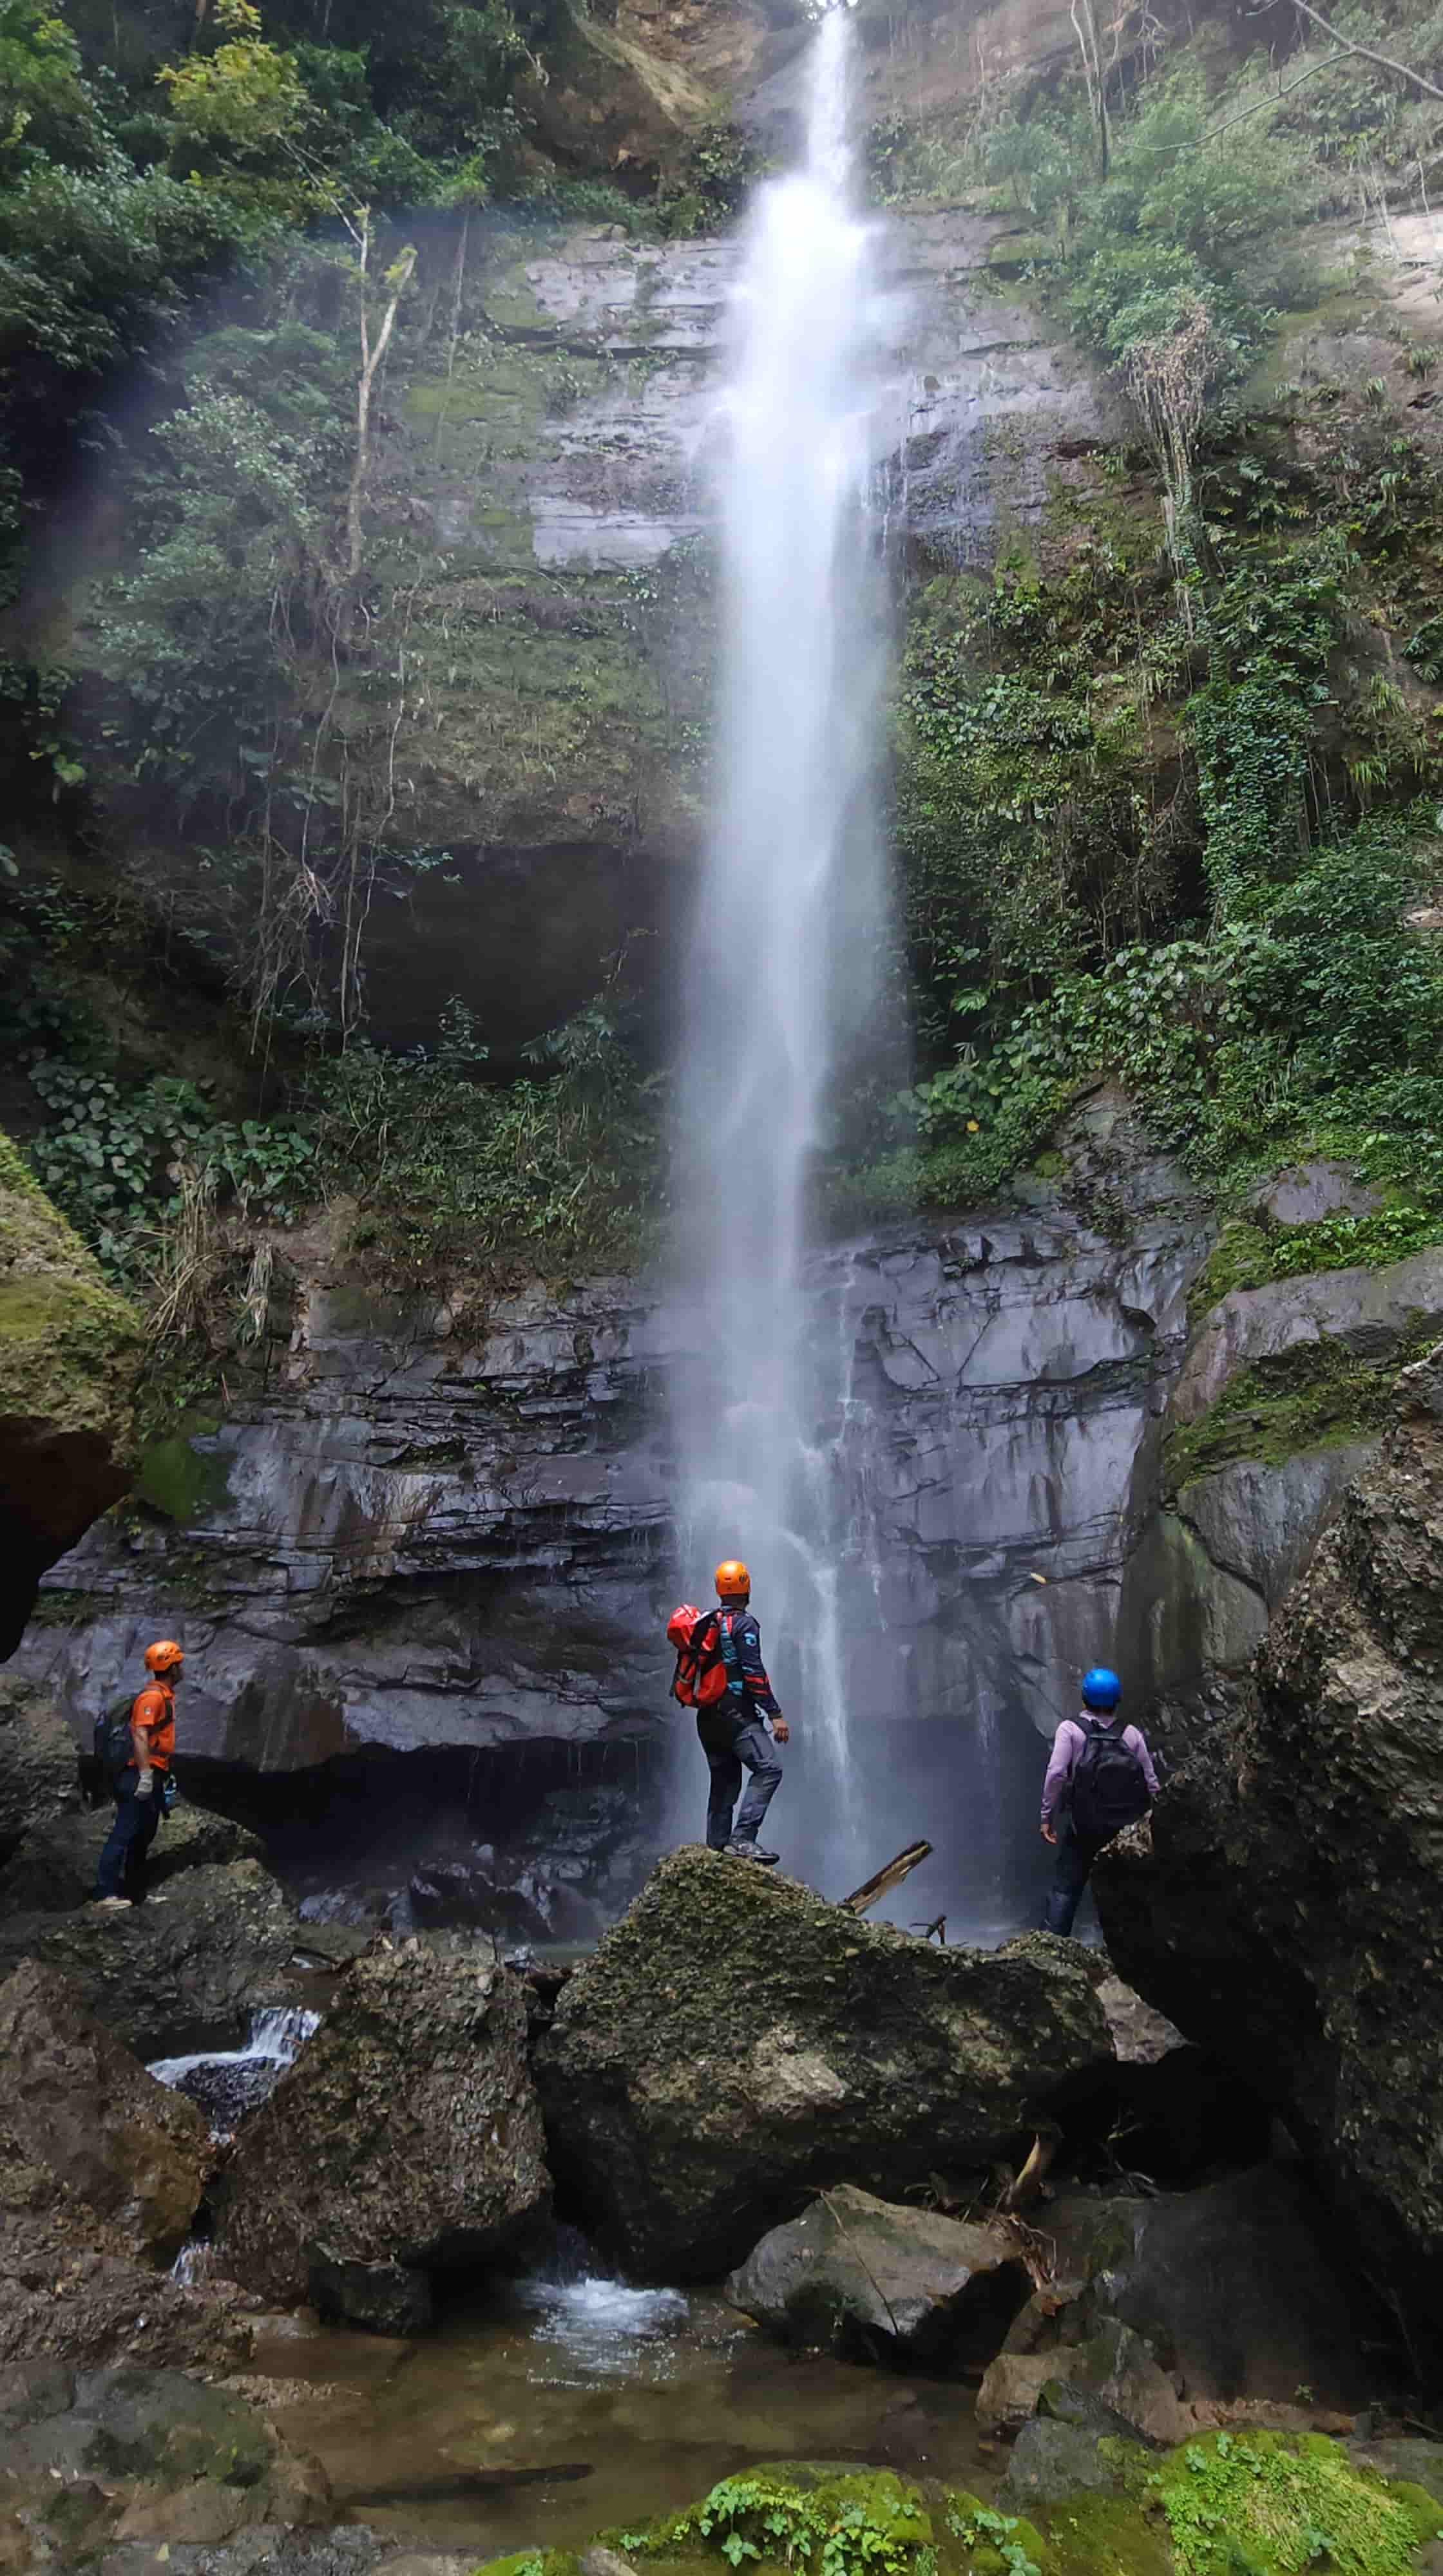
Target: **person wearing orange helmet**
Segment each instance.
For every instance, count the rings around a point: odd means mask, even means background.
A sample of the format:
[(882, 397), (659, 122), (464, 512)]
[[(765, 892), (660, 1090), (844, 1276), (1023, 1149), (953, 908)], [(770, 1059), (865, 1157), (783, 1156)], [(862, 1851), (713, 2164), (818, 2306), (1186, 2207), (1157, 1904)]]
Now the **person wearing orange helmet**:
[[(759, 1625), (750, 1608), (750, 1575), (744, 1562), (725, 1559), (716, 1569), (720, 1647), (727, 1678), (725, 1694), (709, 1706), (697, 1708), (698, 1731), (712, 1775), (707, 1816), (707, 1845), (730, 1856), (775, 1865), (778, 1853), (758, 1847), (758, 1833), (783, 1775), (777, 1747), (789, 1741), (789, 1731), (762, 1662)], [(733, 1822), (744, 1769), (751, 1777)]]
[(145, 1651), (144, 1660), (150, 1679), (134, 1700), (130, 1712), (130, 1756), (111, 1781), (117, 1811), (97, 1868), (96, 1898), (100, 1904), (111, 1907), (142, 1902), (146, 1859), (163, 1815), (174, 1798), (171, 1775), (175, 1738), (175, 1691), (182, 1678), (184, 1655), (176, 1640), (156, 1640)]

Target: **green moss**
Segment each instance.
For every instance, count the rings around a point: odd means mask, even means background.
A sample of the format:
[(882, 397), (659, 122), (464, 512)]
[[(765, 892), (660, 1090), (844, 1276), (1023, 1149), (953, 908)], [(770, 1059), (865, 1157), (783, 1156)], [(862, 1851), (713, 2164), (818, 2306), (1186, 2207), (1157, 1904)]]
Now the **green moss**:
[(1196, 1319), (1234, 1290), (1255, 1288), (1282, 1278), (1317, 1274), (1352, 1267), (1383, 1268), (1429, 1246), (1443, 1243), (1443, 1210), (1404, 1201), (1365, 1216), (1340, 1215), (1296, 1226), (1266, 1225), (1245, 1218), (1229, 1222), (1189, 1294), (1189, 1311)]
[(1174, 2576), (1175, 2562), (1166, 2525), (1154, 2500), (1149, 2510), (1138, 2498), (1083, 2494), (1046, 2514), (1043, 2548), (1046, 2576)]
[(1436, 2507), (1420, 2517), (1411, 2494), (1352, 2464), (1338, 2445), (1320, 2436), (1291, 2436), (1260, 2431), (1245, 2435), (1216, 2434), (1172, 2453), (1157, 2480), (1178, 2576), (1299, 2576), (1307, 2567), (1326, 2566), (1338, 2576), (1409, 2576), (1417, 2546), (1437, 2528)]
[(9, 1139), (0, 1133), (0, 1416), (53, 1424), (59, 1431), (97, 1433), (124, 1447), (130, 1438), (133, 1389), (143, 1350), (141, 1324), (124, 1301), (106, 1286), (92, 1257), (41, 1190)]
[(225, 1497), (228, 1482), (224, 1465), (218, 1458), (198, 1452), (184, 1433), (177, 1432), (151, 1442), (142, 1453), (133, 1488), (138, 1499), (177, 1524), (189, 1523), (204, 1509), (216, 1507)]
[(1242, 1458), (1274, 1466), (1304, 1451), (1363, 1438), (1387, 1423), (1397, 1372), (1434, 1346), (1437, 1331), (1420, 1326), (1384, 1361), (1369, 1361), (1355, 1357), (1334, 1337), (1305, 1344), (1237, 1372), (1204, 1416), (1169, 1435), (1163, 1464), (1168, 1491), (1177, 1494), (1196, 1478)]
[[(1410, 2576), (1417, 2550), (1438, 2530), (1438, 2507), (1423, 2490), (1355, 2468), (1339, 2446), (1322, 2437), (1260, 2433), (1208, 2435), (1161, 2460), (1123, 2443), (1126, 2493), (1080, 2495), (1042, 2513), (1037, 2523), (997, 2512), (968, 2491), (929, 2481), (914, 2486), (886, 2469), (789, 2462), (759, 2467), (723, 2480), (696, 2506), (631, 2528), (602, 2532), (598, 2541), (657, 2576), (695, 2576), (703, 2566), (745, 2568), (748, 2576), (1298, 2576), (1308, 2567), (1328, 2567), (1338, 2576)], [(491, 2560), (476, 2576), (576, 2576), (577, 2562), (569, 2553), (529, 2551)]]

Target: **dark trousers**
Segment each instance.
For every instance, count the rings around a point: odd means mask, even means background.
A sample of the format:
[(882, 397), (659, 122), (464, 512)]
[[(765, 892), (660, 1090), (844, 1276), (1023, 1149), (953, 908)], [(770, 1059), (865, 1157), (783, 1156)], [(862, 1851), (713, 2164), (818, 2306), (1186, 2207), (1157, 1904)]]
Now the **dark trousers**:
[[(781, 1783), (783, 1767), (779, 1749), (758, 1718), (746, 1723), (713, 1721), (701, 1738), (711, 1773), (707, 1818), (707, 1844), (713, 1849), (722, 1849), (729, 1841), (755, 1842), (771, 1801)], [(733, 1824), (733, 1810), (742, 1787), (743, 1767), (752, 1776)]]
[(143, 1800), (136, 1797), (139, 1774), (133, 1767), (122, 1774), (115, 1790), (116, 1813), (98, 1863), (96, 1893), (101, 1897), (125, 1895), (138, 1902), (143, 1892), (146, 1858), (162, 1817), (161, 1774), (152, 1773), (152, 1794)]
[(1044, 1928), (1060, 1935), (1069, 1935), (1097, 1853), (1103, 1848), (1103, 1840), (1075, 1835), (1070, 1822), (1059, 1822), (1059, 1838), (1054, 1857), (1054, 1874), (1044, 1916)]

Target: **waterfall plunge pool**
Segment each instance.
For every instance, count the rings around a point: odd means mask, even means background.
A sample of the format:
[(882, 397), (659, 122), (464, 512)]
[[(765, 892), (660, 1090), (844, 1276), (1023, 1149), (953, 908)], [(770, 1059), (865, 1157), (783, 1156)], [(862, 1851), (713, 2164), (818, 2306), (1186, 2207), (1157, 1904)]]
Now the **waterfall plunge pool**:
[(788, 2352), (739, 2315), (718, 2292), (637, 2289), (592, 2269), (578, 2250), (541, 2272), (459, 2301), (427, 2338), (406, 2342), (277, 2319), (258, 2339), (251, 2370), (268, 2378), (267, 2405), (284, 2436), (321, 2459), (332, 2481), (337, 2517), (484, 2559), (520, 2548), (575, 2547), (608, 2526), (627, 2527), (700, 2498), (723, 2475), (781, 2457), (867, 2461), (913, 2475), (938, 2475), (989, 2495), (996, 2479), (978, 2440), (971, 2386)]

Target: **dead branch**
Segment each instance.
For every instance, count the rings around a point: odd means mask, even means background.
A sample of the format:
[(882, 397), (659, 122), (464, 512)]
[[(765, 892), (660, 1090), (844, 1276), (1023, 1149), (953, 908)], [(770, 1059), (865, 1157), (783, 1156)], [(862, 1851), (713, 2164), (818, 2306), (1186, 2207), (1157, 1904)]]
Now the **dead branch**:
[(903, 1881), (933, 1851), (930, 1842), (920, 1841), (902, 1850), (880, 1870), (840, 1902), (843, 1909), (860, 1916)]

